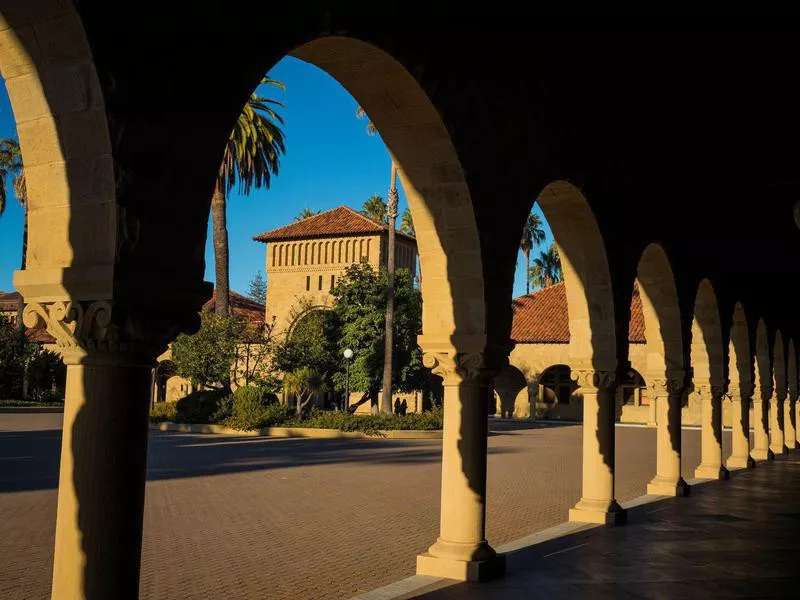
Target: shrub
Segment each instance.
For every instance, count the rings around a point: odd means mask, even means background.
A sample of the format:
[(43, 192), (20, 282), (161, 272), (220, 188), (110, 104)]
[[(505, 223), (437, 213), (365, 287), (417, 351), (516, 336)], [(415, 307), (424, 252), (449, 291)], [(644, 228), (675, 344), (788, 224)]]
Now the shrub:
[(265, 391), (259, 387), (255, 386), (246, 386), (238, 388), (234, 393), (233, 398), (231, 415), (237, 424), (237, 428), (246, 429), (246, 430), (258, 428), (260, 425), (262, 415), (266, 407), (264, 401)]
[[(233, 398), (234, 408), (231, 416), (223, 423), (232, 428), (242, 430), (252, 430), (265, 427), (282, 426), (291, 421), (294, 415), (293, 409), (289, 406), (276, 403), (266, 405), (253, 403), (248, 400)], [(242, 398), (248, 397), (244, 394)]]
[(177, 402), (160, 402), (162, 403), (157, 403), (151, 408), (150, 415), (150, 421), (154, 423), (169, 421), (177, 421)]
[(175, 417), (178, 422), (187, 423), (209, 423), (213, 415), (220, 409), (220, 405), (227, 394), (224, 390), (206, 390), (202, 391), (196, 391), (177, 401), (176, 406), (176, 413)]

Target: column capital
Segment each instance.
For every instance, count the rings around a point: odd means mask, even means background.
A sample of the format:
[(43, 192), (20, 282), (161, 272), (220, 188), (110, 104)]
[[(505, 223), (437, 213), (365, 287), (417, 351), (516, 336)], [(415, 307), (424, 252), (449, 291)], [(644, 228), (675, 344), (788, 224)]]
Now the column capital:
[(721, 381), (708, 379), (697, 380), (697, 378), (694, 383), (694, 391), (701, 396), (709, 396), (715, 399), (721, 398), (725, 395), (728, 388), (728, 380)]
[(115, 314), (114, 302), (107, 300), (83, 301), (58, 301), (49, 302), (33, 302), (26, 305), (23, 314), (23, 322), (28, 329), (44, 326), (49, 334), (53, 336), (66, 364), (80, 364), (98, 362), (128, 363), (142, 365), (155, 363), (155, 358), (165, 350), (169, 341), (177, 334), (177, 327), (160, 327), (153, 319), (137, 318), (130, 313), (126, 315)]
[(786, 400), (787, 396), (787, 389), (783, 388), (785, 389), (778, 388), (776, 386), (775, 393), (778, 402), (782, 402)]
[(486, 367), (484, 354), (479, 352), (465, 353), (459, 353), (454, 350), (450, 352), (446, 351), (424, 352), (423, 357), (423, 365), (431, 370), (433, 374), (441, 377), (445, 386), (458, 385), (465, 382), (477, 382), (490, 374)]
[(686, 387), (685, 380), (685, 374), (682, 370), (669, 373), (666, 377), (651, 377), (647, 379), (648, 395), (653, 398), (676, 395), (682, 395)]
[(577, 384), (579, 388), (587, 392), (591, 391), (610, 390), (616, 386), (617, 380), (617, 376), (615, 371), (607, 370), (583, 369), (573, 369), (571, 372), (571, 377)]
[(772, 396), (773, 392), (773, 387), (771, 383), (762, 383), (760, 386), (760, 399), (765, 402), (768, 402)]

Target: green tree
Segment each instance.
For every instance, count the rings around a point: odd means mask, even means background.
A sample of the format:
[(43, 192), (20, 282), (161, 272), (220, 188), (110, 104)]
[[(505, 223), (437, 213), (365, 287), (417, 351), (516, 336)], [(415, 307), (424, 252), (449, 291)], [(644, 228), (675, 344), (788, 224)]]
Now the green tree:
[(205, 310), (201, 316), (201, 326), (198, 332), (193, 335), (180, 334), (172, 346), (174, 362), (177, 374), (191, 380), (194, 385), (230, 391), (232, 367), (237, 357), (237, 349), (245, 339), (245, 325), (239, 317), (216, 314)]
[(276, 346), (273, 359), (275, 368), (285, 373), (289, 373), (301, 368), (307, 367), (319, 373), (330, 373), (338, 367), (336, 355), (335, 334), (331, 329), (331, 316), (329, 311), (318, 309), (305, 311), (296, 321), (289, 335), (280, 343)]
[(328, 387), (326, 380), (326, 374), (322, 374), (309, 367), (302, 367), (292, 372), (287, 374), (284, 379), (284, 386), (287, 392), (295, 394), (296, 398), (296, 409), (297, 415), (302, 417), (311, 401), (313, 400), (316, 394), (326, 391)]
[[(395, 294), (395, 245), (396, 219), (398, 215), (398, 193), (396, 185), (398, 166), (394, 156), (390, 153), (391, 160), (390, 185), (388, 195), (388, 205), (384, 205), (381, 199), (381, 205), (385, 206), (384, 217), (379, 220), (388, 224), (386, 295), (386, 302), (384, 326), (385, 330), (383, 385), (383, 393), (380, 404), (380, 412), (387, 414), (392, 414), (391, 390), (393, 379), (393, 349)], [(367, 134), (372, 135), (377, 134), (377, 129), (362, 107), (359, 105), (356, 112), (357, 118), (367, 118)]]
[(561, 262), (559, 255), (554, 242), (546, 251), (540, 252), (540, 256), (534, 259), (533, 265), (530, 269), (529, 276), (535, 286), (544, 288), (562, 281), (563, 277)]
[(387, 213), (387, 204), (380, 195), (372, 195), (362, 206), (362, 214), (385, 224), (388, 220)]
[[(333, 376), (335, 388), (343, 391), (345, 387), (345, 374), (339, 358), (346, 347), (355, 351), (350, 370), (350, 390), (363, 393), (358, 405), (369, 401), (373, 407), (377, 405), (383, 382), (383, 374), (385, 346), (386, 270), (376, 272), (369, 264), (361, 263), (349, 267), (331, 292), (334, 297), (328, 328), (330, 338), (336, 346), (336, 361), (339, 366)], [(394, 378), (389, 392), (398, 391), (427, 390), (430, 386), (430, 372), (422, 365), (422, 355), (415, 339), (421, 330), (421, 297), (419, 291), (414, 288), (410, 271), (400, 268), (396, 274), (396, 290), (395, 301), (397, 306), (393, 340)]]
[(308, 207), (304, 207), (301, 211), (294, 219), (295, 222), (314, 216), (320, 213), (322, 211), (314, 211)]
[(261, 304), (266, 304), (267, 283), (260, 270), (259, 269), (250, 281), (249, 284), (247, 296), (252, 300)]
[[(213, 226), (217, 294), (216, 311), (219, 315), (229, 315), (229, 254), (226, 215), (227, 197), (235, 183), (241, 193), (248, 194), (252, 188), (269, 187), (272, 175), (278, 175), (280, 154), (285, 152), (284, 134), (280, 127), (284, 120), (272, 107), (283, 107), (280, 102), (261, 96), (254, 92), (246, 103), (226, 144), (211, 203)], [(264, 77), (260, 85), (273, 85), (285, 90), (281, 82)]]
[(533, 248), (539, 246), (545, 241), (546, 235), (542, 227), (542, 222), (538, 214), (531, 212), (528, 216), (524, 227), (520, 244), (520, 248), (524, 254), (526, 259), (526, 294), (530, 294), (530, 287), (532, 275), (530, 260), (530, 254)]
[(23, 330), (13, 325), (12, 321), (0, 314), (0, 399), (19, 399), (23, 397), (23, 382), (26, 366), (35, 353), (37, 348), (35, 344), (29, 342)]
[(401, 216), (400, 231), (412, 236), (415, 236), (415, 231), (411, 214), (408, 208), (406, 208)]
[[(26, 268), (26, 261), (28, 232), (27, 191), (25, 174), (19, 142), (11, 138), (1, 138), (0, 146), (0, 217), (4, 214), (7, 204), (7, 200), (10, 190), (22, 208), (24, 215), (21, 266), (22, 271)], [(22, 313), (24, 306), (23, 300), (20, 296), (17, 318), (17, 327), (23, 331)]]

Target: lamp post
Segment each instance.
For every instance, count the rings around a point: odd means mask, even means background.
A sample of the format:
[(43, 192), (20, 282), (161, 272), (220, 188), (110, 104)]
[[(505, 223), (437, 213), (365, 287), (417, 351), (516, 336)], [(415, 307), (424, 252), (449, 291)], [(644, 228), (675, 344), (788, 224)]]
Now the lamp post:
[(344, 399), (342, 404), (343, 408), (343, 412), (347, 412), (349, 405), (349, 369), (350, 361), (353, 357), (354, 354), (352, 349), (346, 348), (343, 353), (343, 355), (346, 361), (346, 387)]

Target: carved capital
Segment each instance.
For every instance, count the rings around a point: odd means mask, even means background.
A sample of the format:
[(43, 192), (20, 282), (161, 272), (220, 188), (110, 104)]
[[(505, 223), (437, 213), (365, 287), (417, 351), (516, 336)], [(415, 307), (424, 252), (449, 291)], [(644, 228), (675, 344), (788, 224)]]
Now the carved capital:
[(28, 303), (23, 312), (23, 321), (27, 328), (45, 327), (48, 333), (53, 336), (66, 363), (79, 363), (90, 357), (103, 357), (136, 362), (150, 362), (164, 350), (171, 337), (160, 335), (157, 327), (131, 315), (121, 318), (114, 314), (113, 304), (105, 299), (89, 302), (67, 301), (57, 301), (49, 303)]
[(682, 374), (668, 377), (658, 378), (651, 378), (647, 381), (648, 395), (651, 398), (674, 396), (681, 396), (685, 389), (685, 381)]
[(787, 390), (785, 389), (777, 388), (775, 389), (775, 393), (778, 402), (782, 402), (786, 400), (787, 394)]
[(463, 353), (438, 351), (440, 352), (424, 352), (423, 357), (423, 364), (431, 370), (433, 374), (442, 377), (444, 385), (457, 385), (469, 381), (479, 382), (484, 377), (489, 376), (489, 371), (486, 367), (483, 353), (476, 352), (470, 353)]
[(592, 392), (596, 393), (602, 390), (613, 390), (616, 384), (616, 373), (613, 371), (608, 371), (589, 369), (573, 369), (571, 372), (571, 377), (583, 392)]
[(772, 396), (773, 390), (773, 386), (769, 383), (765, 383), (760, 386), (760, 399), (765, 402), (768, 402)]

